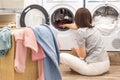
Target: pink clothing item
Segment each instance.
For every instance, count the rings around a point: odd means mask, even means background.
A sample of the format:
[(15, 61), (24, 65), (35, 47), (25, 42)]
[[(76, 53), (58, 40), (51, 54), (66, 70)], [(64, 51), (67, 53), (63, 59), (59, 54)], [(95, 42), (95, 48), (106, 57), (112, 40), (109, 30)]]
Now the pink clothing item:
[(17, 29), (19, 30), (14, 30), (13, 34), (15, 38), (15, 41), (19, 40), (17, 39), (23, 40), (24, 39), (23, 34), (24, 36), (24, 31), (26, 30), (23, 29)]
[(58, 40), (58, 46), (60, 50), (61, 48), (61, 46), (59, 41)]
[(38, 44), (38, 52), (37, 53), (34, 51), (32, 51), (32, 61), (38, 61), (38, 80), (44, 80), (44, 67), (43, 60), (45, 57), (44, 51), (43, 50), (41, 46), (41, 45)]
[(32, 49), (32, 60), (34, 61), (38, 61), (38, 80), (44, 80), (44, 67), (43, 60), (45, 56), (44, 52), (41, 46), (37, 44), (35, 36), (33, 32), (30, 28), (23, 28), (25, 29), (21, 29), (14, 32), (15, 39), (16, 43), (16, 48), (15, 63), (15, 70), (20, 73), (23, 73), (25, 69), (25, 65), (27, 52), (27, 47), (31, 49)]
[(27, 28), (22, 28), (24, 29), (19, 29), (17, 30), (13, 33), (15, 37), (15, 41), (20, 40), (18, 39), (23, 40), (23, 43), (25, 47), (29, 47), (30, 48), (36, 52), (38, 51), (38, 47), (37, 43), (36, 38), (33, 31), (31, 30), (33, 29)]
[(43, 61), (45, 60), (39, 60), (38, 63), (38, 79), (36, 80), (45, 80), (44, 77), (44, 66)]
[(33, 29), (28, 28), (24, 28), (22, 29), (16, 30), (14, 33), (16, 43), (16, 47), (15, 62), (15, 70), (20, 73), (23, 73), (25, 69), (25, 64), (27, 51), (27, 47), (35, 51), (36, 53), (38, 51), (38, 47), (36, 39), (34, 34), (32, 30)]
[(29, 47), (31, 49), (36, 52), (38, 52), (38, 45), (36, 39), (36, 38), (33, 31), (31, 30), (33, 29), (27, 28), (25, 30), (24, 39), (24, 43), (25, 47)]
[[(15, 68), (16, 72), (23, 73), (25, 69), (25, 63), (27, 52), (26, 54), (27, 48), (24, 47), (23, 42), (22, 40), (17, 40), (16, 44), (16, 48), (15, 61)], [(20, 53), (19, 54), (19, 52), (20, 52)]]
[(37, 53), (34, 51), (32, 51), (32, 61), (34, 61), (43, 60), (45, 57), (44, 51), (43, 50), (41, 46), (41, 45), (38, 44), (38, 52)]

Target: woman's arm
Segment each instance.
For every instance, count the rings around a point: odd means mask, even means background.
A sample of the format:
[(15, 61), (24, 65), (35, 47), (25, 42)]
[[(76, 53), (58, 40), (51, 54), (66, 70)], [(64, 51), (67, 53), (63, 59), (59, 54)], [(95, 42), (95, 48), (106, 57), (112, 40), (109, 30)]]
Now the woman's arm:
[(73, 23), (69, 24), (67, 24), (59, 25), (64, 28), (66, 27), (72, 29), (78, 29), (76, 25)]
[(85, 47), (79, 47), (81, 48), (75, 47), (74, 47), (71, 49), (73, 53), (76, 53), (79, 58), (84, 59), (86, 56), (86, 52)]

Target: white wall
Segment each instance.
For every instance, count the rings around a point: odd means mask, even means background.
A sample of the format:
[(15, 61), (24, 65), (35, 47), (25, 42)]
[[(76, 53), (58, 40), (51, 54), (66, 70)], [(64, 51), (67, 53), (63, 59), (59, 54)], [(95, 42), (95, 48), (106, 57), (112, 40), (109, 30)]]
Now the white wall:
[(15, 8), (16, 9), (25, 7), (24, 6), (24, 0), (0, 0), (0, 8)]

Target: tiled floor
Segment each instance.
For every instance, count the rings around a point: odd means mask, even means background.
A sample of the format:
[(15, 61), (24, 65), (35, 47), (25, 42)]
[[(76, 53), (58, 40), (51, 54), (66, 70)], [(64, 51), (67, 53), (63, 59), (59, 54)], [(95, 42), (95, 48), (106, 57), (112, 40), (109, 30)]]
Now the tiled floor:
[(62, 64), (60, 66), (62, 74), (62, 76), (63, 80), (120, 80), (120, 52), (109, 52), (109, 56), (110, 58), (111, 64), (109, 72), (108, 72), (105, 74), (98, 76), (91, 76), (93, 77), (88, 76), (84, 76), (77, 73), (73, 72), (70, 71), (69, 67), (66, 66)]

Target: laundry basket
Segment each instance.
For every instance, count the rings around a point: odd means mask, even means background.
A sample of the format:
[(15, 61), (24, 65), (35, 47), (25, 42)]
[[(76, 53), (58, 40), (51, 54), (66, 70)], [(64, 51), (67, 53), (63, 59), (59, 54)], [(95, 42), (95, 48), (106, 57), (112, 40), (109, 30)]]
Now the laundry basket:
[(9, 48), (9, 50), (5, 56), (0, 57), (0, 80), (14, 80), (14, 53), (15, 49), (14, 46), (15, 48), (14, 39), (12, 35), (12, 46), (10, 50)]
[(38, 70), (37, 66), (37, 62), (33, 62), (31, 59), (31, 52), (29, 48), (27, 52), (26, 64), (26, 68), (24, 73), (17, 73), (14, 69), (14, 63), (15, 49), (15, 43), (14, 36), (12, 36), (12, 46), (10, 50), (8, 51), (7, 55), (3, 56), (5, 57), (0, 57), (0, 80), (37, 80), (38, 76), (36, 75), (38, 75), (37, 68)]
[(37, 62), (33, 62), (31, 59), (31, 51), (32, 50), (28, 49), (27, 54), (26, 64), (26, 68), (24, 73), (17, 73), (15, 70), (14, 75), (15, 79), (13, 80), (37, 80), (38, 76), (37, 68), (38, 70), (37, 66)]

